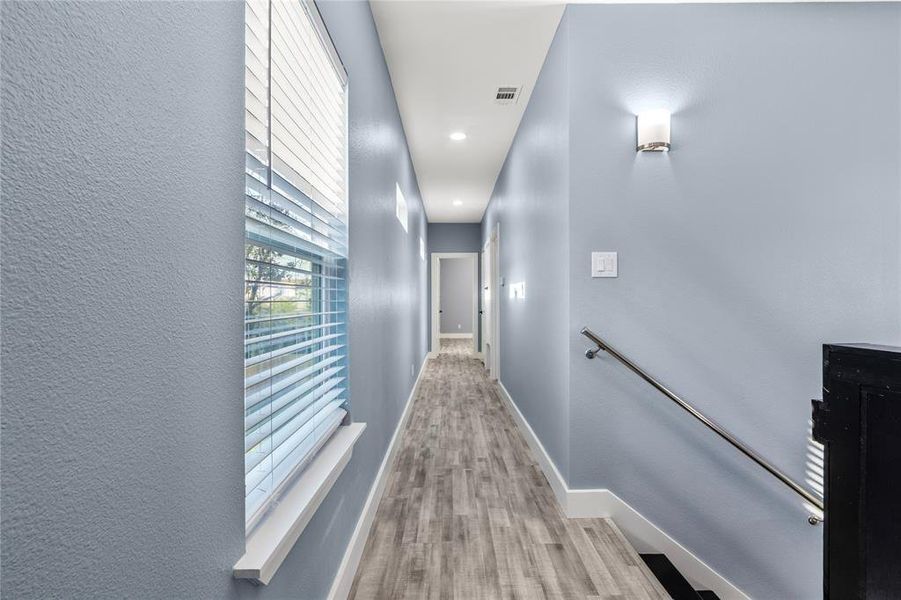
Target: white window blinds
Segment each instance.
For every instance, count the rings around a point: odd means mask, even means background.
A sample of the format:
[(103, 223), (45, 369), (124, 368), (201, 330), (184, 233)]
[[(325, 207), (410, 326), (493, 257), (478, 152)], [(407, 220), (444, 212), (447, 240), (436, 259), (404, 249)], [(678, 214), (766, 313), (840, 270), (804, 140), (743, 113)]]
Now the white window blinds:
[(301, 0), (247, 0), (245, 7), (245, 104), (246, 108), (245, 229), (245, 475), (246, 515), (249, 525), (262, 513), (281, 485), (311, 459), (346, 416), (347, 389), (346, 267), (347, 241), (346, 76), (314, 4)]

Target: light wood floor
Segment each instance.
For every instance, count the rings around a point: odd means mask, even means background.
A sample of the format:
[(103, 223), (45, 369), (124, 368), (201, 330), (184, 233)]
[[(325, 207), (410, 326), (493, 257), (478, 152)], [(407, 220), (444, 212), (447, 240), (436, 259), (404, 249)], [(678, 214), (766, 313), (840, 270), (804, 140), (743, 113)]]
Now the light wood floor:
[(440, 353), (445, 354), (466, 355), (470, 355), (474, 354), (473, 340), (464, 338), (442, 338), (439, 340), (440, 344)]
[(656, 599), (669, 597), (613, 523), (605, 519), (565, 519), (551, 489), (508, 412), (499, 399), (495, 385), (486, 380), (481, 363), (470, 355), (450, 352), (441, 354), (427, 365), (351, 591), (350, 599), (450, 599), (475, 600), (501, 598), (543, 599), (554, 598)]

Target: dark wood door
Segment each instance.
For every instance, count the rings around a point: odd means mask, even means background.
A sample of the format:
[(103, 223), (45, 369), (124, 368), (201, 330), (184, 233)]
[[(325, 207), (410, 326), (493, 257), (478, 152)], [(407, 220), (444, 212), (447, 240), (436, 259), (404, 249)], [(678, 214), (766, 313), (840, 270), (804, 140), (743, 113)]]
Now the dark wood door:
[(901, 599), (901, 348), (869, 345), (825, 345), (824, 349), (823, 402), (814, 401), (814, 437), (825, 446), (824, 597), (830, 599)]

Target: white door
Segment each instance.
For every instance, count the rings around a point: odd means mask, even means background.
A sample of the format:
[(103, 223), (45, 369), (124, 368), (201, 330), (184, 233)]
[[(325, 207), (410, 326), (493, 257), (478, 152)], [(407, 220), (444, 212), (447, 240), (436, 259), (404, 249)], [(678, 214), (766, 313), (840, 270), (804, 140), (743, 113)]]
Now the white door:
[(493, 380), (500, 380), (500, 310), (501, 300), (499, 256), (499, 222), (494, 228), (489, 239), (489, 262), (488, 269), (490, 277), (488, 279), (488, 291), (490, 298), (489, 311), (489, 327), (491, 343), (488, 362), (489, 378)]
[(480, 291), (481, 299), (480, 324), (481, 326), (481, 350), (486, 368), (490, 365), (490, 303), (489, 282), (491, 281), (490, 270), (490, 239), (483, 248), (482, 257), (482, 278)]
[(482, 268), (483, 278), (481, 283), (482, 305), (481, 323), (482, 327), (482, 350), (484, 362), (489, 378), (493, 380), (499, 379), (499, 347), (500, 343), (499, 326), (499, 307), (500, 303), (499, 288), (499, 248), (498, 243), (500, 226), (496, 225), (484, 247), (482, 257)]

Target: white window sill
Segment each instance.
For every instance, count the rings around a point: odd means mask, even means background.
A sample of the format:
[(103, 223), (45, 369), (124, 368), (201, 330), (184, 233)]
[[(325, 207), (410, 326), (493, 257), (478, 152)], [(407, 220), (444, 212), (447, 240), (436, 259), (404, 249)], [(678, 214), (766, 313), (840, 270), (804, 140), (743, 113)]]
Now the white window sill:
[(353, 447), (365, 428), (366, 423), (353, 423), (339, 428), (319, 451), (313, 460), (282, 495), (278, 503), (255, 527), (247, 537), (244, 556), (234, 565), (233, 574), (235, 578), (251, 580), (262, 585), (268, 584), (350, 459)]

